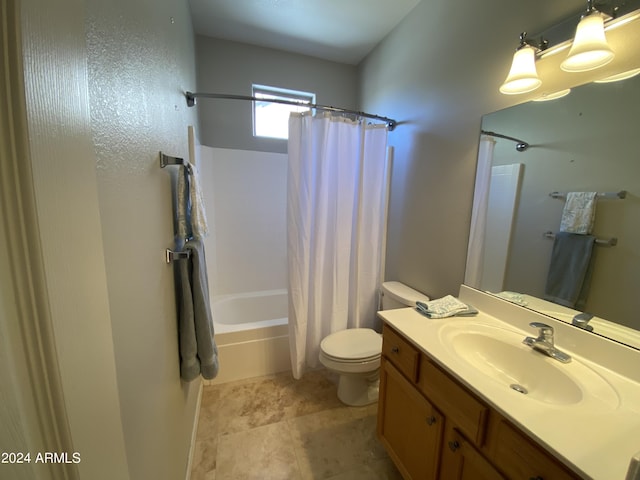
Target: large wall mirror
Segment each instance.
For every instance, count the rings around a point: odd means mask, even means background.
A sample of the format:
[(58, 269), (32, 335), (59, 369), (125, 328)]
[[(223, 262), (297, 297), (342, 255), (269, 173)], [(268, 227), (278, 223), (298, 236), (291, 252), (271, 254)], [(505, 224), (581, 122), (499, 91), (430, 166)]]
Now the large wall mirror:
[[(588, 325), (593, 332), (640, 349), (640, 76), (615, 83), (592, 83), (575, 88), (566, 97), (551, 101), (522, 104), (483, 116), (482, 129), (523, 140), (531, 144), (528, 149), (519, 152), (514, 141), (493, 137), (492, 173), (489, 188), (482, 257), (474, 279), (469, 286), (501, 295), (515, 302), (570, 323), (581, 310), (594, 316)], [(592, 269), (590, 285), (584, 308), (567, 307), (544, 300), (554, 242), (553, 235), (558, 232), (566, 198), (550, 196), (551, 192), (617, 192), (626, 191), (626, 198), (602, 197), (597, 200), (592, 234), (601, 241), (594, 245), (591, 260)]]

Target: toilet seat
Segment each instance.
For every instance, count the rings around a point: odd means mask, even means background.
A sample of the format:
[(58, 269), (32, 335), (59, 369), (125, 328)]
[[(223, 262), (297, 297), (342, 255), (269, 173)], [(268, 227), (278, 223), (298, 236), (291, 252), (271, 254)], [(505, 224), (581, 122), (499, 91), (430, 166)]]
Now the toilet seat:
[(369, 361), (377, 360), (381, 356), (382, 344), (382, 336), (370, 328), (356, 328), (336, 332), (326, 337), (321, 341), (320, 348), (325, 357), (337, 362), (348, 363), (365, 363)]
[(351, 363), (366, 363), (372, 361), (379, 360), (381, 356), (380, 354), (369, 357), (364, 358), (350, 359), (346, 359), (329, 355), (322, 351), (324, 358), (331, 360), (335, 362), (350, 364)]

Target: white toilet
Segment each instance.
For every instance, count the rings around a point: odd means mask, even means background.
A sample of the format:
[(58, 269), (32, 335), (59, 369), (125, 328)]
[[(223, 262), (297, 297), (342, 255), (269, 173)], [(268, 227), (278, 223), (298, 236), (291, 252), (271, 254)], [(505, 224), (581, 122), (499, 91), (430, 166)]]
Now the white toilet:
[[(355, 328), (336, 332), (325, 337), (321, 342), (319, 360), (325, 367), (339, 375), (338, 391), (337, 396), (344, 404), (352, 406), (362, 406), (376, 402), (378, 398), (378, 388), (380, 361), (382, 346), (382, 336), (370, 328)], [(428, 302), (429, 298), (425, 295), (399, 282), (383, 282), (381, 289), (383, 310), (415, 306), (416, 301)]]

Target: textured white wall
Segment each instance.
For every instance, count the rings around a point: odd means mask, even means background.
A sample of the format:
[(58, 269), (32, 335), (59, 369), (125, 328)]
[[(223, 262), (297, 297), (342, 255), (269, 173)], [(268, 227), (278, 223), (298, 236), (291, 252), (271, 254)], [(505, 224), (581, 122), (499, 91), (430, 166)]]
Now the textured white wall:
[(77, 465), (81, 478), (102, 479), (129, 479), (114, 358), (114, 350), (98, 199), (96, 173), (90, 126), (84, 2), (80, 0), (62, 0), (53, 4), (45, 0), (26, 0), (21, 2), (23, 52), (29, 144), (43, 261), (66, 407), (74, 446), (81, 454), (81, 463)]
[(29, 132), (41, 241), (61, 373), (73, 442), (83, 459), (78, 468), (82, 479), (185, 479), (199, 383), (182, 384), (179, 375), (173, 269), (164, 263), (164, 249), (173, 244), (171, 172), (159, 168), (158, 151), (187, 157), (187, 125), (195, 123), (195, 112), (187, 108), (181, 91), (195, 87), (193, 34), (186, 0), (134, 1), (61, 0), (54, 3), (43, 0), (21, 1)]
[(195, 110), (186, 106), (182, 92), (195, 87), (194, 43), (187, 0), (111, 0), (87, 0), (87, 37), (91, 123), (98, 175), (98, 193), (117, 374), (123, 427), (131, 477), (137, 479), (172, 479), (184, 478), (199, 383), (182, 384), (179, 378), (179, 362), (173, 267), (164, 263), (164, 249), (173, 245), (171, 178), (178, 168), (159, 169), (158, 151), (188, 159), (187, 126), (196, 122)]

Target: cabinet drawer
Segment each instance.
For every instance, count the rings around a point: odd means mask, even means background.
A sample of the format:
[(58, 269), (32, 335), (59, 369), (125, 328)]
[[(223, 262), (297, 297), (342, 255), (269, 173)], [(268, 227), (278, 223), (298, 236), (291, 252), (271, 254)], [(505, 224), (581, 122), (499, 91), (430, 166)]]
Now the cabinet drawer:
[(573, 480), (581, 478), (572, 473), (549, 454), (536, 445), (527, 437), (518, 431), (506, 421), (502, 420), (497, 427), (495, 442), (494, 461), (509, 478), (530, 478), (544, 480)]
[(488, 407), (475, 397), (440, 368), (430, 361), (426, 356), (422, 356), (420, 360), (418, 387), (442, 412), (445, 416), (453, 421), (464, 435), (477, 445), (482, 446), (485, 434), (487, 417), (489, 411)]
[(402, 373), (412, 382), (416, 383), (418, 374), (419, 356), (419, 351), (403, 337), (385, 324), (383, 327), (383, 339), (382, 354)]

